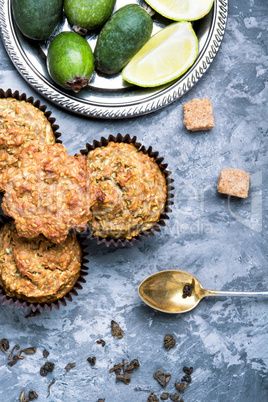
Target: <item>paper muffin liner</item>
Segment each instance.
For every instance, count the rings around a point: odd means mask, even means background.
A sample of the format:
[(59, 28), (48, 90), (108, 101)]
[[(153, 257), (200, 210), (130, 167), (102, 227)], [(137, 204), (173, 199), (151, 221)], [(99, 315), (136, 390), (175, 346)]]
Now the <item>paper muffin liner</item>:
[(41, 105), (41, 101), (39, 100), (34, 100), (33, 96), (29, 97), (26, 97), (28, 96), (24, 93), (20, 94), (18, 90), (14, 91), (13, 93), (11, 89), (9, 89), (5, 91), (1, 88), (0, 89), (0, 98), (14, 98), (20, 101), (25, 101), (32, 104), (35, 107), (42, 111), (47, 119), (50, 123), (55, 137), (55, 142), (58, 143), (62, 143), (62, 141), (58, 138), (62, 135), (57, 131), (59, 128), (59, 126), (55, 124), (56, 119), (52, 116), (52, 112), (48, 110), (46, 105)]
[[(123, 142), (129, 144), (133, 144), (137, 149), (155, 160), (166, 179), (167, 191), (167, 196), (164, 210), (161, 214), (158, 222), (148, 230), (144, 231), (130, 239), (119, 239), (108, 237), (102, 238), (91, 233), (90, 240), (96, 239), (98, 244), (104, 243), (108, 247), (112, 244), (117, 247), (118, 245), (126, 246), (127, 244), (134, 245), (135, 242), (141, 242), (143, 238), (147, 238), (149, 236), (154, 236), (155, 232), (161, 232), (161, 227), (166, 226), (165, 220), (169, 220), (168, 213), (172, 212), (170, 206), (175, 203), (171, 200), (175, 195), (171, 192), (175, 189), (171, 184), (175, 181), (169, 177), (173, 174), (167, 169), (168, 165), (169, 164), (163, 163), (164, 158), (159, 156), (159, 152), (153, 151), (150, 145), (147, 150), (146, 147), (137, 141), (137, 136), (132, 137), (127, 133), (124, 137), (119, 132), (116, 137), (112, 135), (109, 135), (108, 139), (101, 137), (100, 141), (94, 140), (92, 145), (87, 143), (86, 145), (86, 149), (82, 149), (80, 152), (81, 154), (86, 155), (92, 150), (96, 149), (98, 147), (107, 146), (109, 142), (114, 142), (119, 143)], [(91, 230), (89, 226), (90, 232)]]
[[(86, 242), (86, 238), (82, 235), (76, 232), (76, 235), (79, 240), (82, 251), (82, 256), (80, 276), (71, 291), (61, 298), (51, 303), (31, 303), (24, 300), (13, 297), (7, 296), (4, 290), (0, 286), (0, 300), (2, 305), (8, 304), (11, 307), (15, 306), (18, 308), (23, 308), (26, 312), (29, 308), (32, 312), (38, 311), (42, 313), (46, 308), (50, 313), (53, 308), (59, 310), (60, 306), (66, 306), (68, 302), (72, 302), (74, 296), (77, 296), (79, 290), (83, 289), (82, 283), (86, 283), (85, 277), (88, 275), (88, 267), (85, 265), (89, 262), (87, 258), (89, 254), (86, 250), (87, 246)], [(0, 214), (0, 228), (8, 222), (12, 221), (13, 219)]]

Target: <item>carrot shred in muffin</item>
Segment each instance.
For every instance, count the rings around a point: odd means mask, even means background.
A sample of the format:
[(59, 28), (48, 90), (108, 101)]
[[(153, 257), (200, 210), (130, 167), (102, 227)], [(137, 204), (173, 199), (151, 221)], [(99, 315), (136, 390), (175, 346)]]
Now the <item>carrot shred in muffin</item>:
[(41, 148), (32, 145), (24, 149), (19, 156), (18, 167), (12, 167), (3, 171), (0, 177), (0, 188), (5, 191), (2, 207), (5, 214), (14, 218), (16, 227), (19, 235), (28, 238), (33, 238), (40, 234), (56, 243), (65, 240), (71, 227), (81, 232), (86, 226), (91, 217), (90, 207), (102, 197), (102, 191), (91, 186), (90, 172), (87, 168), (86, 157), (82, 155), (74, 156), (68, 155), (66, 149), (60, 144), (46, 145)]

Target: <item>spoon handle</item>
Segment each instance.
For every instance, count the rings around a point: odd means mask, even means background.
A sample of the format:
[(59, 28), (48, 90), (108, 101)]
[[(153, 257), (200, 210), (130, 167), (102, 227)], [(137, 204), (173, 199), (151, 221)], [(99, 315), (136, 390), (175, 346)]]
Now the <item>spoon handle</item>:
[(208, 296), (237, 296), (256, 297), (268, 297), (268, 291), (258, 292), (241, 292), (223, 291), (218, 291), (214, 290), (206, 289), (205, 293), (205, 297)]

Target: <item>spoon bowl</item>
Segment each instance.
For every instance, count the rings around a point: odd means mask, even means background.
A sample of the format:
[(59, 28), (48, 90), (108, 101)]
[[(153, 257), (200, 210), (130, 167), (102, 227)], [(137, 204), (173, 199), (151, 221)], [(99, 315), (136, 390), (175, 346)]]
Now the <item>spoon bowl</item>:
[(268, 296), (268, 292), (239, 292), (217, 291), (203, 288), (201, 284), (197, 278), (191, 274), (184, 271), (176, 270), (167, 270), (158, 272), (146, 278), (140, 285), (138, 291), (139, 295), (144, 302), (151, 307), (159, 311), (174, 314), (187, 312), (195, 308), (204, 297), (209, 296)]

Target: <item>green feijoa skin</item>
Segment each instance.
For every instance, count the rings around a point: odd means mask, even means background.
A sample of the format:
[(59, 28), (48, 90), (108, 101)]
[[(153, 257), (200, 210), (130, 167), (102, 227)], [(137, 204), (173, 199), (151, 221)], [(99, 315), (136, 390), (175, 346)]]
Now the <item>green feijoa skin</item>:
[(62, 14), (63, 8), (63, 0), (12, 0), (12, 6), (13, 16), (17, 26), (24, 35), (29, 38), (37, 40), (44, 40), (49, 38), (58, 24), (60, 20)]
[(86, 34), (87, 30), (93, 30), (103, 25), (108, 19), (112, 13), (115, 4), (115, 0), (64, 0), (64, 10), (67, 18), (69, 22), (72, 26), (75, 31), (81, 35)]
[(83, 87), (87, 86), (94, 70), (94, 56), (90, 46), (84, 38), (73, 32), (60, 32), (52, 41), (48, 49), (47, 60), (47, 66), (49, 74), (51, 77), (57, 84), (66, 89), (72, 90), (76, 93), (80, 91)]
[(147, 42), (151, 35), (153, 26), (152, 18), (150, 16), (144, 9), (136, 4), (129, 4), (117, 10), (104, 26), (99, 34), (94, 54), (95, 56), (95, 63), (97, 70), (105, 74), (114, 74), (120, 71), (129, 61), (143, 46)]

